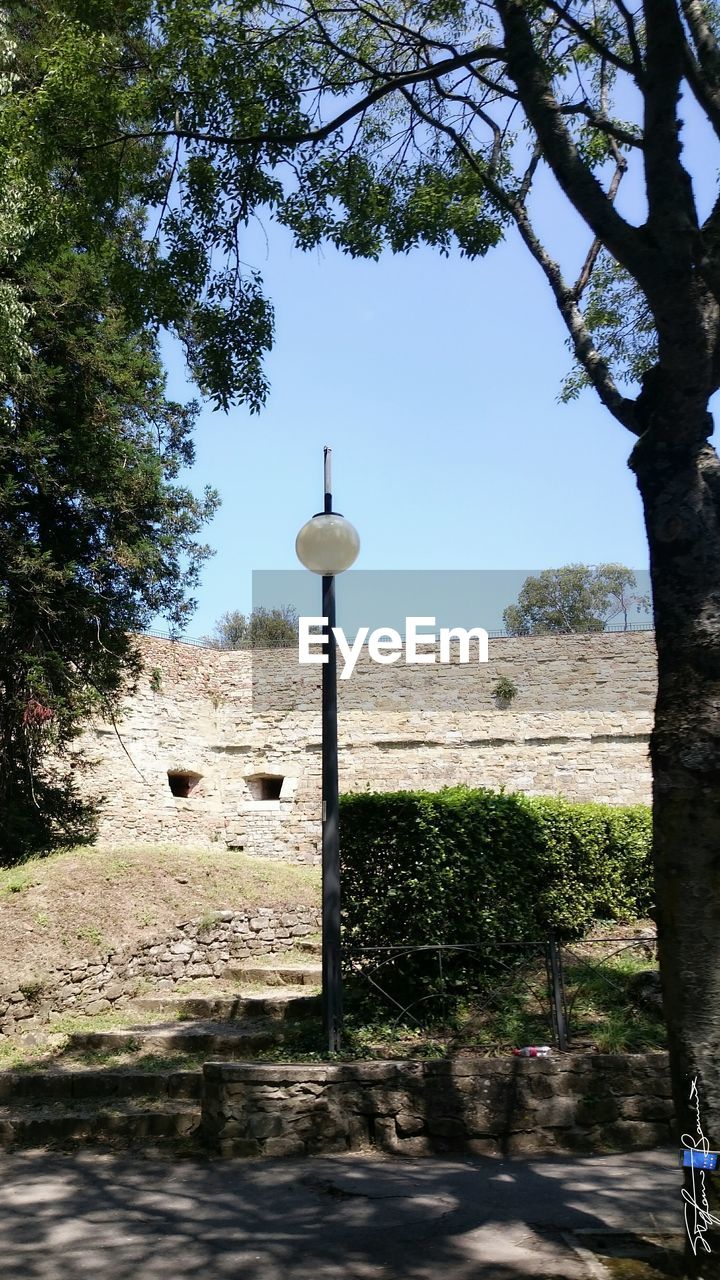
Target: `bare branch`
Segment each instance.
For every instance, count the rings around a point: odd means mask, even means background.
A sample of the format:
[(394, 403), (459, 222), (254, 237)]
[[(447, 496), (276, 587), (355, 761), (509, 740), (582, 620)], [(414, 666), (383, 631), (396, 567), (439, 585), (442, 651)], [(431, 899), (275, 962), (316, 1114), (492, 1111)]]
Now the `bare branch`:
[(637, 32), (633, 15), (622, 0), (613, 0), (615, 6), (621, 14), (625, 23), (629, 43), (632, 54), (636, 83), (641, 84), (644, 74), (644, 70), (642, 54), (637, 36)]
[(439, 82), (434, 86), (442, 100), (457, 102), (466, 107), (486, 125), (493, 138), (491, 156), (488, 167), (488, 172), (494, 176), (497, 172), (502, 153), (503, 131), (496, 121), (474, 100), (467, 95), (461, 94), (447, 90)]
[(416, 99), (409, 88), (405, 87), (401, 91), (424, 122), (448, 135), (467, 163), (482, 179), (488, 191), (499, 205), (512, 217), (526, 246), (545, 274), (572, 342), (574, 352), (603, 403), (618, 421), (634, 434), (642, 434), (636, 418), (634, 402), (621, 394), (613, 378), (606, 361), (597, 350), (572, 290), (565, 284), (559, 264), (553, 260), (535, 233), (526, 206), (509, 194), (487, 171), (486, 167), (480, 164), (465, 140), (447, 123), (433, 118)]
[(540, 146), (536, 143), (530, 162), (523, 177), (519, 191), (518, 199), (521, 204), (525, 205), (530, 192), (535, 173), (542, 156), (542, 152)]
[(708, 81), (690, 48), (686, 44), (685, 53), (685, 73), (688, 84), (701, 108), (705, 113), (716, 134), (720, 139), (720, 88), (713, 88)]
[(562, 115), (582, 115), (590, 121), (594, 127), (621, 144), (639, 150), (643, 150), (644, 143), (642, 138), (612, 121), (603, 113), (597, 111), (587, 100), (582, 102), (558, 105), (558, 112)]
[[(158, 241), (168, 207), (171, 192), (179, 161), (181, 144), (181, 140), (178, 136), (176, 140), (174, 155), (157, 224), (153, 237), (152, 244)], [(179, 122), (179, 113), (176, 111), (176, 122)]]
[[(577, 280), (570, 291), (576, 302), (579, 302), (590, 281), (596, 263), (603, 246), (600, 240), (596, 238), (591, 246)], [(627, 169), (627, 162), (619, 152), (616, 158), (616, 168), (608, 192), (610, 199), (614, 200), (623, 177)]]
[(547, 5), (570, 30), (592, 49), (617, 68), (635, 77), (635, 67), (619, 56), (593, 32), (578, 21), (569, 13), (569, 3), (562, 4), (554, 0), (544, 0)]
[(535, 45), (526, 7), (521, 0), (495, 0), (505, 31), (508, 69), (518, 89), (526, 115), (534, 129), (544, 156), (564, 193), (598, 239), (602, 240), (613, 256), (635, 275), (643, 274), (650, 254), (643, 235), (620, 215), (590, 168), (582, 159), (562, 120), (543, 60)]

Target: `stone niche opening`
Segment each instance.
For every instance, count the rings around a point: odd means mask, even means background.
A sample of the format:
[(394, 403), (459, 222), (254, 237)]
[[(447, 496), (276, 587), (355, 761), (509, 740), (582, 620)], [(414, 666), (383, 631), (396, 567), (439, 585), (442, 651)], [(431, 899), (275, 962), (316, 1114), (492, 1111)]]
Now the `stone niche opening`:
[(246, 779), (251, 796), (254, 801), (269, 802), (280, 800), (284, 779), (284, 775), (258, 774)]
[(193, 771), (168, 770), (168, 782), (172, 795), (177, 798), (187, 798), (192, 795), (203, 776)]

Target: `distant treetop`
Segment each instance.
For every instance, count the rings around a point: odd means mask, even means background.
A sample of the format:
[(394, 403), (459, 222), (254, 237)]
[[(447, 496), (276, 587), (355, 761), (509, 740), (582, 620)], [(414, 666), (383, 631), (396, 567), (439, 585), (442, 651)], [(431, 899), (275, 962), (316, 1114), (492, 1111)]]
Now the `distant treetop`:
[(296, 646), (298, 637), (298, 617), (295, 610), (290, 606), (268, 609), (262, 606), (254, 608), (248, 616), (238, 611), (227, 611), (216, 624), (213, 635), (208, 638), (216, 647), (223, 649), (291, 648)]
[(549, 569), (527, 578), (519, 594), (517, 603), (509, 605), (503, 612), (503, 619), (507, 632), (516, 635), (549, 634), (568, 634), (578, 632), (601, 632), (611, 623), (621, 622), (623, 631), (628, 629), (630, 610), (649, 613), (651, 608), (649, 596), (638, 594), (635, 574), (627, 567), (617, 564), (605, 564), (594, 566), (572, 564), (556, 569)]

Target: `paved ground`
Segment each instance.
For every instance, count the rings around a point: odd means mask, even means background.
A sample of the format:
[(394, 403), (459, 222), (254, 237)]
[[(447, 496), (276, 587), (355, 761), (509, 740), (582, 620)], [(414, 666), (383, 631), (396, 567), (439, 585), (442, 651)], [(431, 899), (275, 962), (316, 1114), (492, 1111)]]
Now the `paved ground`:
[(183, 1280), (191, 1276), (209, 1280), (481, 1280), (511, 1280), (542, 1276), (546, 1280), (583, 1280), (593, 1273), (564, 1240), (563, 1231), (611, 1228), (644, 1232), (680, 1228), (680, 1171), (672, 1150), (629, 1156), (496, 1161), (490, 1159), (399, 1161), (353, 1156), (282, 1162), (165, 1162), (86, 1154), (70, 1157), (34, 1153), (0, 1157), (0, 1276), (7, 1280)]

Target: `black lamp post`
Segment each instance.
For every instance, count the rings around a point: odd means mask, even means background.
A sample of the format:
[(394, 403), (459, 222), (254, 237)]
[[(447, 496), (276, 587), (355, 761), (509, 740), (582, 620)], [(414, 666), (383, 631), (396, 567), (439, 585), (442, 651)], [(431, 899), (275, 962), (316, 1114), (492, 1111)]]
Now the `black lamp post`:
[(333, 629), (336, 625), (335, 576), (353, 565), (359, 552), (359, 537), (353, 526), (332, 508), (331, 448), (324, 448), (324, 509), (304, 525), (296, 538), (296, 553), (305, 567), (322, 576), (322, 615), (326, 620), (322, 680), (322, 999), (324, 1031), (329, 1052), (337, 1052), (340, 1047), (342, 1016), (342, 999), (340, 945), (339, 789), (338, 784), (337, 685), (336, 641)]

